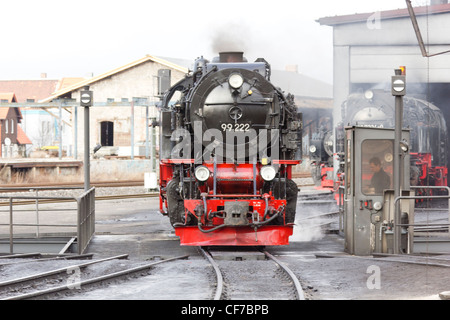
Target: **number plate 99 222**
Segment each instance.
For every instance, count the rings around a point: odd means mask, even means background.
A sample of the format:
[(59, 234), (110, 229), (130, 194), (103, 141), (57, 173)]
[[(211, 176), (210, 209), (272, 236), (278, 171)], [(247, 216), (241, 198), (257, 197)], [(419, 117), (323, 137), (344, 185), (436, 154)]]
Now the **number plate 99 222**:
[(245, 131), (243, 132), (249, 131), (250, 127), (250, 124), (246, 123), (234, 123), (236, 124), (228, 123), (222, 123), (221, 125), (222, 131)]

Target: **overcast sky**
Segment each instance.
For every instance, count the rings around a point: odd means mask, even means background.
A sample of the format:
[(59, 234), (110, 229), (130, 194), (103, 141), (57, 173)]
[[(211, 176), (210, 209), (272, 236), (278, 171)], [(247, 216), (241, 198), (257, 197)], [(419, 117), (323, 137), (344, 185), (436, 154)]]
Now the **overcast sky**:
[[(262, 56), (276, 69), (284, 69), (285, 65), (298, 65), (299, 72), (332, 83), (332, 27), (320, 25), (315, 21), (321, 17), (406, 8), (405, 0), (269, 0), (230, 0), (224, 1), (204, 0), (38, 0), (0, 0), (0, 27), (2, 31), (0, 57), (0, 79), (38, 79), (41, 73), (47, 73), (48, 78), (83, 77), (91, 73), (97, 75), (136, 60), (147, 54), (193, 60), (202, 55), (209, 59), (217, 55), (217, 49), (241, 49), (250, 62)], [(412, 0), (414, 6), (427, 4), (426, 0)]]

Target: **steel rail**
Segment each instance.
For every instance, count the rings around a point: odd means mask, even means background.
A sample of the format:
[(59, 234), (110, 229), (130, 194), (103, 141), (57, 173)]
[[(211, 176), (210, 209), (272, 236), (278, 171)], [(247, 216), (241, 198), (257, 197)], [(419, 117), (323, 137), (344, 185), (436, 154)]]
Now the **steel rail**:
[[(115, 278), (150, 269), (156, 265), (167, 262), (181, 259), (185, 259), (189, 257), (189, 255), (184, 255), (155, 262), (141, 266), (128, 269), (120, 271), (97, 277), (77, 282), (70, 285), (73, 288), (81, 288), (81, 286), (88, 285), (107, 280)], [(32, 298), (40, 296), (68, 290), (74, 290), (66, 285), (56, 287), (25, 294), (9, 297), (2, 300), (20, 300)]]
[(124, 259), (128, 257), (128, 254), (121, 255), (115, 256), (88, 262), (76, 265), (73, 265), (36, 274), (23, 277), (0, 282), (0, 288), (8, 286), (15, 285), (29, 281), (41, 279), (46, 277), (63, 273), (66, 273), (68, 269), (83, 268), (93, 264), (99, 263), (111, 260), (118, 259)]
[(19, 254), (6, 255), (2, 255), (1, 254), (0, 259), (8, 259), (21, 258), (19, 259), (28, 258), (35, 258), (41, 256), (41, 253), (37, 252), (33, 253), (29, 253)]
[[(298, 279), (295, 275), (286, 265), (281, 262), (268, 252), (264, 250), (263, 252), (265, 256), (281, 267), (284, 272), (290, 277), (294, 286), (297, 299), (300, 300), (305, 300), (305, 296), (302, 288), (300, 283)], [(216, 292), (213, 300), (221, 300), (223, 297), (223, 276), (218, 265), (215, 261), (213, 257), (206, 251), (203, 248), (199, 247), (199, 249), (206, 259), (210, 262), (214, 269), (216, 274), (217, 281)]]
[[(36, 203), (36, 200), (39, 200), (39, 204), (49, 204), (67, 202), (76, 202), (75, 198), (67, 197), (33, 197), (5, 196), (0, 196), (0, 199), (4, 198), (5, 199), (13, 198), (18, 199), (29, 199), (31, 200), (16, 201), (12, 203), (15, 205), (32, 205)], [(158, 193), (143, 193), (141, 194), (135, 194), (115, 195), (95, 196), (95, 200), (115, 200), (137, 198), (151, 198), (160, 196)], [(10, 206), (9, 202), (4, 201), (0, 201), (0, 206)]]
[(288, 275), (292, 280), (296, 291), (296, 295), (298, 300), (305, 300), (305, 296), (303, 290), (299, 281), (295, 274), (284, 264), (268, 252), (264, 250), (263, 253), (270, 259), (280, 266)]
[(221, 300), (223, 296), (223, 276), (218, 265), (209, 253), (204, 250), (203, 248), (199, 247), (199, 250), (210, 263), (213, 267), (215, 271), (217, 280), (216, 291), (214, 298), (214, 300)]
[[(9, 192), (29, 191), (31, 188), (33, 191), (37, 190), (42, 191), (52, 189), (83, 189), (83, 182), (50, 182), (45, 184), (45, 188), (42, 183), (20, 183), (2, 184), (0, 189), (0, 193)], [(123, 181), (103, 181), (91, 182), (91, 185), (97, 188), (102, 187), (106, 188), (115, 187), (125, 187), (144, 186), (144, 180), (125, 180)]]
[[(91, 259), (93, 255), (92, 253), (88, 254), (74, 255), (60, 255), (52, 256), (51, 254), (47, 255), (48, 254), (42, 255), (41, 253), (37, 253), (36, 255), (35, 253), (34, 259), (31, 255), (32, 260), (26, 260), (3, 263), (2, 263), (0, 259), (0, 266), (11, 265), (15, 265), (25, 263), (36, 263), (49, 261), (56, 260), (78, 260), (76, 259), (82, 260)], [(25, 256), (19, 258), (25, 259), (28, 254), (23, 254)], [(11, 255), (10, 257), (14, 258), (15, 255)], [(17, 254), (18, 256), (23, 255), (21, 254)], [(1, 260), (4, 257), (0, 257)], [(44, 257), (47, 256), (49, 257)]]
[[(373, 257), (363, 256), (338, 255), (326, 254), (315, 254), (316, 258), (340, 258), (360, 260), (383, 261), (385, 262), (410, 264), (428, 266), (437, 267), (450, 268), (450, 264), (432, 262), (428, 262), (433, 258), (427, 257), (423, 257), (415, 256), (400, 254), (392, 254), (380, 253), (378, 254), (372, 254)], [(433, 261), (439, 261), (446, 262), (447, 259), (434, 258)], [(385, 258), (377, 258), (383, 256)], [(400, 257), (400, 259), (396, 259), (396, 257)], [(418, 260), (410, 260), (416, 258)], [(421, 259), (423, 261), (417, 261)]]

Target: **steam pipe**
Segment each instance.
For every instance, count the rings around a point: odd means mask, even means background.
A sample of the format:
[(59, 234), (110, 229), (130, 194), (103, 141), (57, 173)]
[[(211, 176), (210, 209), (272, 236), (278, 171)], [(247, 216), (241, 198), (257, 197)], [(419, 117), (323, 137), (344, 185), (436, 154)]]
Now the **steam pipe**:
[(268, 197), (266, 196), (264, 196), (265, 202), (265, 211), (263, 217), (263, 221), (265, 220), (268, 213)]
[[(257, 194), (257, 183), (256, 179), (257, 181), (256, 172), (256, 155), (253, 159), (253, 183), (254, 181), (253, 186), (253, 193), (255, 197)], [(215, 189), (214, 192), (215, 194)]]
[[(264, 225), (272, 221), (279, 216), (279, 215), (284, 209), (284, 207), (283, 207), (267, 220), (266, 221), (258, 222), (249, 225), (255, 227), (259, 227)], [(198, 223), (198, 228), (201, 232), (206, 233), (212, 232), (227, 226), (226, 224), (223, 224), (215, 227), (211, 229), (205, 230), (202, 227), (201, 222)]]
[(205, 230), (202, 228), (201, 223), (202, 222), (199, 222), (198, 227), (198, 228), (201, 232), (206, 233), (212, 232), (222, 228), (226, 226), (226, 224), (223, 224), (215, 227), (211, 229)]
[[(216, 195), (217, 179), (217, 163), (216, 156), (214, 156), (213, 165), (213, 191), (214, 195)], [(205, 209), (206, 207), (206, 202), (205, 204)]]
[(203, 196), (203, 200), (205, 216), (207, 216), (207, 207), (206, 196), (204, 192), (202, 195)]
[(285, 206), (282, 206), (274, 215), (267, 220), (264, 221), (251, 224), (251, 226), (253, 226), (258, 227), (266, 224), (270, 222), (279, 216), (281, 212), (285, 209)]
[[(272, 221), (279, 216), (281, 212), (285, 209), (285, 206), (282, 206), (274, 215), (267, 220), (250, 224), (248, 225), (254, 227), (259, 227), (267, 224)], [(203, 229), (200, 221), (198, 224), (198, 228), (201, 232), (206, 233), (212, 232), (220, 229), (227, 226), (225, 223), (210, 229), (206, 230)]]

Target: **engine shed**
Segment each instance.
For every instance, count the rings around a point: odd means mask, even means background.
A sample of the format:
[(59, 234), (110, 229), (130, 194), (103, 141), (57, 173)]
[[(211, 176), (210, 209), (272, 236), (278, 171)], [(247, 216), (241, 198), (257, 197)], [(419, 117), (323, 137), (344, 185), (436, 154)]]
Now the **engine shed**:
[(450, 106), (448, 102), (450, 95), (450, 56), (446, 52), (450, 50), (450, 41), (447, 31), (450, 27), (450, 5), (447, 0), (432, 0), (430, 6), (415, 7), (414, 11), (427, 53), (425, 58), (422, 54), (409, 12), (407, 8), (394, 10), (320, 18), (316, 21), (322, 25), (333, 27), (333, 41), (334, 85), (333, 92), (334, 100), (333, 115), (334, 125), (341, 121), (341, 106), (349, 94), (374, 89), (388, 89), (392, 70), (405, 65), (408, 85), (407, 95), (427, 100), (441, 109), (447, 123), (450, 123)]

